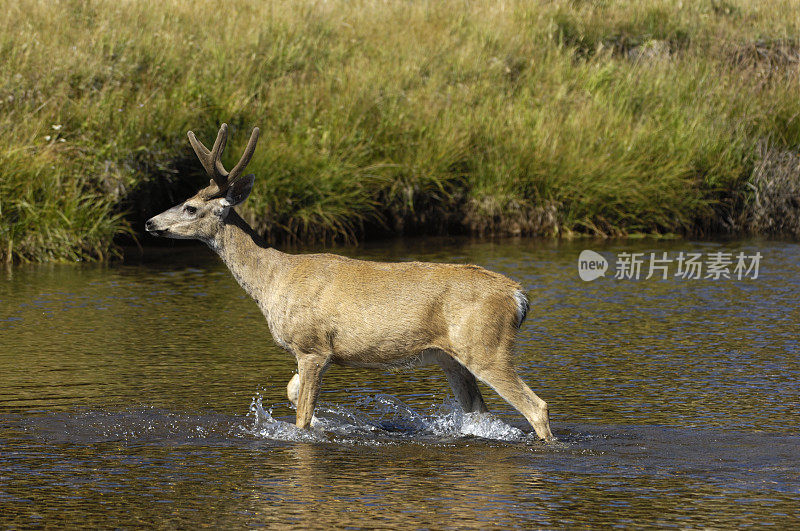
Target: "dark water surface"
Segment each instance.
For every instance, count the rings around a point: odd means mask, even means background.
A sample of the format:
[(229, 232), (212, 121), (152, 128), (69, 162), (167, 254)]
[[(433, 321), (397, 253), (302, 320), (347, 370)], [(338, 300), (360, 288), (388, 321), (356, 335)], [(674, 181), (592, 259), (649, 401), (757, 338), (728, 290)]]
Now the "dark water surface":
[[(520, 335), (518, 365), (525, 381), (550, 404), (555, 444), (537, 442), (522, 417), (483, 386), (492, 416), (464, 415), (453, 404), (444, 374), (432, 366), (403, 372), (365, 371), (333, 367), (326, 375), (314, 431), (297, 432), (285, 394), (295, 361), (274, 345), (261, 313), (207, 249), (177, 249), (158, 260), (136, 265), (19, 267), (0, 273), (0, 525), (6, 526), (157, 526), (421, 527), (426, 528), (636, 525), (703, 527), (800, 523), (800, 351), (798, 343), (800, 245), (777, 242), (699, 242), (553, 243), (524, 240), (493, 243), (458, 240), (411, 240), (340, 250), (345, 254), (373, 259), (471, 262), (510, 275), (531, 291), (532, 308)], [(762, 252), (758, 279), (615, 280), (612, 275), (585, 283), (577, 275), (577, 256), (583, 248), (592, 248), (611, 260), (620, 252)]]

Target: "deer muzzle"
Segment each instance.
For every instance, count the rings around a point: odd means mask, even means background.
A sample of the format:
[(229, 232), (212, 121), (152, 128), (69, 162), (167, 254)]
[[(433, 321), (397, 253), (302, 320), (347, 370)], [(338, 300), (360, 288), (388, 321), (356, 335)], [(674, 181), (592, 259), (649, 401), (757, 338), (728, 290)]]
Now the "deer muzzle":
[(160, 228), (158, 227), (158, 223), (155, 216), (147, 220), (145, 224), (145, 230), (149, 233), (155, 236), (162, 236), (166, 231), (166, 229)]

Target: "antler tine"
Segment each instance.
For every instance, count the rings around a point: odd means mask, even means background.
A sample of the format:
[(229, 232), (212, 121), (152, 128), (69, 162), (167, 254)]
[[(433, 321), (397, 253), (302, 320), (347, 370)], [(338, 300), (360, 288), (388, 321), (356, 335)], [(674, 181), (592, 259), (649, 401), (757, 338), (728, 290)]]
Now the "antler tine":
[(211, 151), (211, 159), (218, 174), (223, 178), (223, 182), (227, 182), (228, 173), (221, 164), (221, 155), (227, 143), (227, 124), (222, 122), (217, 137)]
[(251, 159), (257, 143), (260, 131), (258, 127), (254, 127), (247, 145), (243, 154), (240, 160), (230, 172), (228, 175), (228, 183), (239, 177)]
[(223, 123), (220, 128), (218, 134), (211, 151), (210, 151), (197, 139), (192, 131), (187, 132), (191, 144), (197, 156), (207, 173), (218, 187), (220, 191), (228, 187), (228, 172), (225, 170), (220, 161), (220, 155), (226, 144), (227, 140), (227, 124)]

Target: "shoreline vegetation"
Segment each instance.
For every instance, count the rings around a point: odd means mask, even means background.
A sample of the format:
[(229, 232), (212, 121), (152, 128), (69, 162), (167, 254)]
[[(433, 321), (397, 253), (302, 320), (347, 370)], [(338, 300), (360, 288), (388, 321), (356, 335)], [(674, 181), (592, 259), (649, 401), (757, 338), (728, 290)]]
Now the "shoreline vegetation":
[(209, 2), (18, 1), (7, 4), (0, 25), (0, 262), (106, 260), (140, 232), (145, 218), (193, 194), (206, 179), (185, 138), (191, 128), (203, 142), (211, 142), (221, 121), (232, 126), (226, 159), (240, 153), (253, 125), (261, 127), (261, 140), (248, 170), (257, 176), (254, 190), (241, 215), (271, 242), (346, 241), (397, 234), (533, 235), (542, 237), (768, 235), (800, 238), (800, 13), (795, 2), (766, 0), (479, 2), (321, 1)]

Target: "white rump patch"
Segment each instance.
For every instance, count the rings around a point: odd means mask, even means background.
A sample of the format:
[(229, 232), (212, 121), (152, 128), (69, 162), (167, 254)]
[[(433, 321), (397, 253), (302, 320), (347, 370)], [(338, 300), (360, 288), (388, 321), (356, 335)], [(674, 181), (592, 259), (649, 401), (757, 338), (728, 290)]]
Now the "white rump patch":
[(513, 295), (516, 303), (517, 309), (517, 327), (519, 328), (522, 324), (528, 312), (529, 308), (529, 302), (527, 296), (520, 290), (515, 290)]

